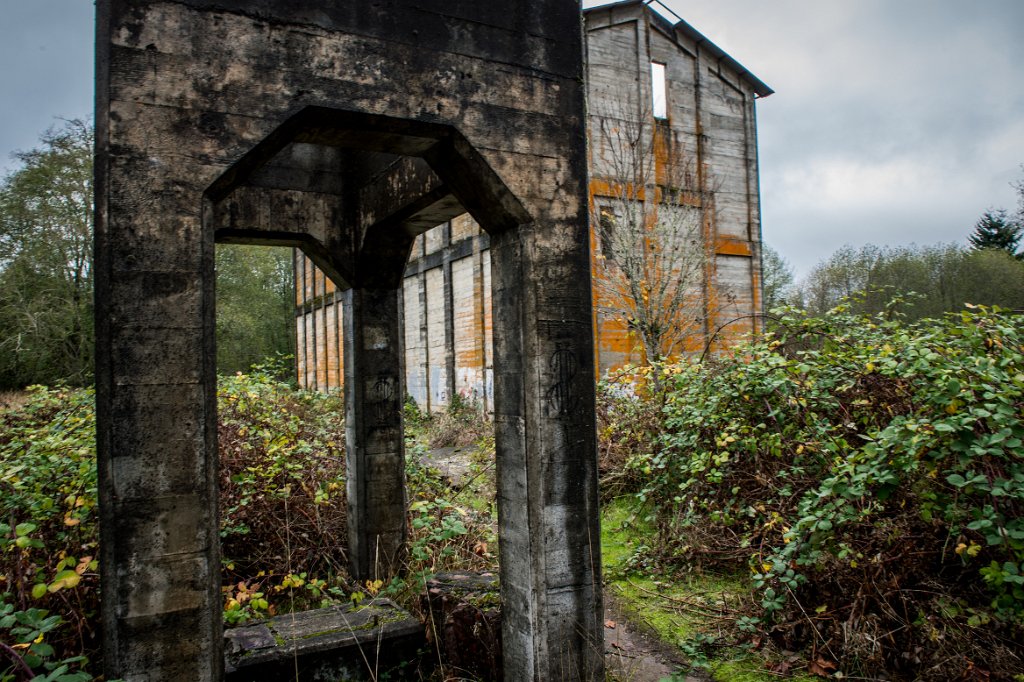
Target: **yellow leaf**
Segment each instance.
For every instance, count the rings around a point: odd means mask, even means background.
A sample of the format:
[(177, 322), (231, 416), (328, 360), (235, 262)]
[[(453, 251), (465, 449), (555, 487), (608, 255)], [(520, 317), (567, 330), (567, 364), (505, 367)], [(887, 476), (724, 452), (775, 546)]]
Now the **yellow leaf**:
[(81, 580), (81, 576), (73, 570), (66, 570), (58, 573), (55, 577), (54, 581), (47, 588), (49, 592), (54, 593), (62, 589), (68, 589), (73, 588), (78, 585)]

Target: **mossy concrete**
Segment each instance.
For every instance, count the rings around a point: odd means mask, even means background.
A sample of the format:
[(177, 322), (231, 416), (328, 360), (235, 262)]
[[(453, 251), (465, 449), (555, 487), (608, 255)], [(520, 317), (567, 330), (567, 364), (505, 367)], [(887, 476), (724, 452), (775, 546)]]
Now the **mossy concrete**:
[(361, 607), (339, 606), (278, 616), (265, 622), (225, 630), (225, 681), (230, 682), (261, 682), (295, 678), (306, 680), (375, 680), (383, 672), (419, 669), (426, 642), (423, 627), (418, 620), (386, 599), (376, 599)]

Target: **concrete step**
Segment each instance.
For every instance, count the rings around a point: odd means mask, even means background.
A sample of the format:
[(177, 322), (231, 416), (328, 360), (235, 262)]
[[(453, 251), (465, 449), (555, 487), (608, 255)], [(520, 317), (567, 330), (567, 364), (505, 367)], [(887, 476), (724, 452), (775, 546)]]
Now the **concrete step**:
[(378, 679), (386, 672), (393, 679), (415, 679), (424, 664), (421, 654), (426, 642), (423, 627), (418, 620), (387, 599), (376, 599), (358, 607), (338, 606), (278, 616), (265, 622), (225, 629), (225, 681), (230, 682), (266, 682), (288, 680), (337, 682), (341, 680), (360, 681)]

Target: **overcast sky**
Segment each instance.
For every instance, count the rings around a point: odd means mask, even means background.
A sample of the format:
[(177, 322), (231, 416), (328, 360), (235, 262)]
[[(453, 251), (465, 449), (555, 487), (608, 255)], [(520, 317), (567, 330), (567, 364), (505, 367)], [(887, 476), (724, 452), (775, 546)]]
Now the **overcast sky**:
[[(667, 0), (668, 5), (777, 92), (757, 104), (764, 238), (802, 274), (841, 245), (962, 242), (987, 207), (1016, 208), (1016, 195), (1010, 183), (1024, 179), (1024, 0), (705, 0), (698, 2)], [(11, 152), (35, 146), (39, 134), (62, 118), (90, 116), (93, 104), (93, 3), (89, 0), (0, 0), (0, 168), (12, 169)]]

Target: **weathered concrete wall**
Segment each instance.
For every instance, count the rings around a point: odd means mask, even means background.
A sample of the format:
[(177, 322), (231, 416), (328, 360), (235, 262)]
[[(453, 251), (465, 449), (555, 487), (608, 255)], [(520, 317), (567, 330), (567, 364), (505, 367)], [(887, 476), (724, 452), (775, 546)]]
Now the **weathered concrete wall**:
[[(403, 370), (396, 302), (415, 235), (466, 210), (490, 233), (493, 288), (495, 403), (506, 680), (603, 679), (591, 313), (587, 224), (582, 42), (577, 1), (525, 0), (494, 5), (473, 0), (383, 0), (373, 3), (329, 3), (307, 0), (99, 0), (97, 25), (96, 277), (98, 458), (101, 519), (105, 675), (130, 680), (218, 680), (223, 672), (218, 536), (213, 261), (214, 240), (297, 246), (345, 292), (344, 338), (353, 571), (359, 578), (400, 557)], [(330, 386), (331, 364), (315, 352), (314, 380)], [(324, 328), (313, 318), (303, 332), (310, 340)], [(441, 334), (454, 353), (451, 326)], [(326, 289), (311, 276), (310, 291)]]
[[(653, 119), (644, 132), (651, 155), (658, 153), (658, 181), (664, 186), (675, 180), (689, 185), (689, 208), (697, 212), (706, 258), (702, 275), (694, 286), (694, 307), (686, 313), (702, 319), (687, 342), (687, 350), (698, 353), (707, 344), (723, 349), (744, 334), (761, 329), (757, 314), (762, 312), (760, 272), (760, 221), (754, 99), (770, 92), (687, 26), (674, 26), (639, 3), (627, 2), (585, 11), (590, 141), (590, 202), (594, 211), (620, 198), (625, 177), (610, 159), (623, 150), (606, 150), (609, 140), (600, 134), (602, 126), (617, 128), (621, 119), (635, 128), (639, 117), (651, 118), (651, 61), (666, 64), (668, 112), (656, 131), (675, 146), (673, 159), (657, 149)], [(404, 285), (405, 348), (408, 391), (422, 409), (443, 410), (451, 391), (491, 409), (493, 385), (488, 237), (466, 214), (417, 238)], [(602, 311), (600, 240), (596, 230), (591, 232), (595, 309), (595, 351), (599, 373), (643, 360), (639, 342), (621, 319)], [(313, 355), (312, 336), (303, 336), (308, 316), (323, 320), (319, 309), (307, 314), (299, 307), (297, 320), (300, 382)]]
[(313, 390), (326, 391), (340, 391), (344, 384), (344, 327), (343, 299), (342, 294), (333, 281), (317, 268), (311, 259), (296, 249), (293, 255), (293, 263), (296, 286), (296, 322), (297, 374), (300, 384)]
[[(635, 181), (621, 172), (622, 151), (606, 149), (616, 138), (601, 133), (608, 130), (636, 129), (637, 112), (651, 120), (639, 137), (654, 160), (654, 176), (660, 190), (682, 189), (681, 203), (699, 211), (706, 258), (704, 279), (693, 295), (702, 304), (687, 314), (702, 317), (704, 322), (685, 343), (687, 351), (700, 351), (709, 343), (713, 349), (725, 347), (742, 335), (759, 330), (761, 308), (760, 251), (761, 232), (754, 99), (772, 92), (687, 24), (673, 24), (635, 3), (623, 3), (587, 12), (588, 86), (591, 150), (591, 200), (598, 205), (623, 198), (622, 183)], [(602, 369), (640, 360), (635, 340), (628, 338), (621, 322), (598, 312), (598, 364)], [(667, 110), (664, 119), (654, 123), (651, 62), (665, 65)], [(599, 236), (595, 236), (594, 256), (600, 253)], [(594, 296), (601, 303), (599, 287)]]

